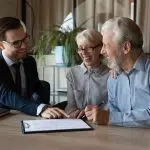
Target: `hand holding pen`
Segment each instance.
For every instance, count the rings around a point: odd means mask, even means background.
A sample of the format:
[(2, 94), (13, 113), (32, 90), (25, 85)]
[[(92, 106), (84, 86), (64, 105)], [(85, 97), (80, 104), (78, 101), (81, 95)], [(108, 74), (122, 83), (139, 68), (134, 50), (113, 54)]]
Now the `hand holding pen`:
[[(91, 110), (93, 107), (96, 107), (97, 105), (87, 105), (86, 108), (80, 112), (80, 114), (78, 115), (78, 120), (80, 118), (84, 120), (87, 120), (87, 117), (86, 117), (85, 110), (87, 110), (88, 107), (88, 110)], [(99, 106), (99, 105), (98, 106)]]
[(96, 124), (107, 125), (109, 121), (109, 112), (108, 110), (104, 110), (97, 105), (89, 105), (87, 106), (86, 106), (85, 110), (85, 114), (88, 121), (91, 121)]
[(81, 110), (77, 117), (77, 119), (81, 119), (79, 118), (83, 119), (85, 116), (85, 111), (83, 110)]
[[(81, 110), (80, 113), (79, 113), (77, 118), (80, 119), (80, 118), (86, 120), (87, 120), (85, 113), (85, 109), (83, 110)], [(102, 103), (98, 105), (87, 105), (86, 109), (88, 106), (89, 111), (90, 110), (94, 107), (98, 107), (103, 105), (103, 103)]]

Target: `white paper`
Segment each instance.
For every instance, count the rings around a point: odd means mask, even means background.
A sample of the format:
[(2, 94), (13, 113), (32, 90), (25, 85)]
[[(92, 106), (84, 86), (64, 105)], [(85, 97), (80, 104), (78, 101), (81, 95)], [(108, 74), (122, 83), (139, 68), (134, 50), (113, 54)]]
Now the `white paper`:
[(82, 120), (80, 119), (45, 119), (47, 120), (43, 119), (45, 120), (23, 120), (23, 123), (25, 132), (30, 132), (51, 131), (70, 130), (85, 129), (91, 129), (91, 127)]

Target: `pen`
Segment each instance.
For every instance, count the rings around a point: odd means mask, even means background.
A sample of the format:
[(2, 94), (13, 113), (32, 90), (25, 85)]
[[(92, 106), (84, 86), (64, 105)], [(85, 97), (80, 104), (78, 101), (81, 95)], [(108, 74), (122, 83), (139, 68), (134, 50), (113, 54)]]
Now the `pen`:
[[(103, 102), (102, 102), (98, 105), (86, 105), (91, 108), (99, 106), (99, 107), (103, 105), (105, 103)], [(82, 119), (86, 119), (86, 115), (85, 114), (80, 118)]]
[(84, 115), (80, 118), (84, 120), (86, 119), (86, 115)]

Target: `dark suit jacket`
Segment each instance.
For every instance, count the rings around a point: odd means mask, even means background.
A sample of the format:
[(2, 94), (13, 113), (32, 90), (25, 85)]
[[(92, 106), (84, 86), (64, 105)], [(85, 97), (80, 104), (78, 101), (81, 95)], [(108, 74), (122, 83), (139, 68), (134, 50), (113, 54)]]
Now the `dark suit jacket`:
[[(15, 90), (15, 84), (12, 77), (11, 73), (8, 66), (5, 61), (2, 55), (2, 53), (0, 53), (0, 107), (5, 106), (9, 108), (16, 109), (35, 116), (37, 108), (40, 103), (47, 103), (48, 101), (45, 96), (46, 92), (41, 83), (38, 77), (37, 67), (36, 64), (35, 59), (31, 56), (27, 56), (23, 61), (24, 70), (26, 75), (27, 89), (27, 96), (25, 97), (24, 98), (18, 95)], [(32, 110), (32, 106), (34, 110)]]

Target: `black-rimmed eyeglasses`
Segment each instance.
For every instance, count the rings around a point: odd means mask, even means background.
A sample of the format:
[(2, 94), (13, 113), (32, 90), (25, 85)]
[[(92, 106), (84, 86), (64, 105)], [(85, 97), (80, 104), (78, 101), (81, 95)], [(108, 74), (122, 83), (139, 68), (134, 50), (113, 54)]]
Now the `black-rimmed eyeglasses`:
[(30, 40), (30, 37), (27, 33), (26, 36), (21, 40), (17, 40), (12, 42), (4, 41), (2, 41), (8, 44), (9, 44), (15, 48), (20, 48), (22, 45), (22, 43), (28, 44)]
[(83, 51), (86, 52), (90, 53), (94, 51), (93, 50), (99, 46), (103, 45), (102, 44), (98, 44), (98, 45), (92, 47), (82, 48), (78, 48), (78, 53), (82, 53)]

